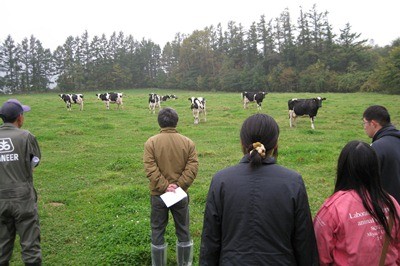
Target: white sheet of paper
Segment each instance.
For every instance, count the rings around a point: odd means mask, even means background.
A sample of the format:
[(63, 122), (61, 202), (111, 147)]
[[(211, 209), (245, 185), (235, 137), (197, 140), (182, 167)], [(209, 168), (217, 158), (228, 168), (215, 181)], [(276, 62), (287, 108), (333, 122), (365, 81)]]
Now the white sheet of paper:
[(167, 207), (169, 207), (173, 205), (181, 200), (186, 197), (187, 197), (187, 193), (180, 187), (179, 186), (176, 190), (175, 188), (175, 192), (167, 192), (163, 194), (160, 196), (162, 200), (163, 200)]

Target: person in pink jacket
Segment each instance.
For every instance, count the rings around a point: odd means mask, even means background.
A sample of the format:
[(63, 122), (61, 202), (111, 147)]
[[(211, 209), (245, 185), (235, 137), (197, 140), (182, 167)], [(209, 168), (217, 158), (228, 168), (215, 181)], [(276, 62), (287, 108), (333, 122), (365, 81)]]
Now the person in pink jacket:
[[(320, 260), (320, 265), (379, 265), (382, 256), (385, 265), (400, 265), (400, 226), (399, 219), (400, 207), (395, 199), (382, 189), (380, 175), (378, 158), (374, 150), (366, 143), (359, 141), (351, 141), (342, 150), (338, 160), (337, 171), (334, 194), (327, 199), (318, 211), (314, 220), (314, 225)], [(387, 252), (382, 252), (385, 241), (388, 243)]]

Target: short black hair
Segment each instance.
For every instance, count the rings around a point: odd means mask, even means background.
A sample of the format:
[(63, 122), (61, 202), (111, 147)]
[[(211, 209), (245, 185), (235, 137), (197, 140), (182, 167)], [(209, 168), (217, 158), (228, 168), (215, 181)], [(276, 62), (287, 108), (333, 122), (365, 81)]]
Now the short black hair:
[(168, 107), (160, 110), (158, 114), (158, 123), (161, 128), (170, 127), (176, 127), (179, 119), (177, 112), (173, 109)]
[(374, 120), (378, 122), (381, 126), (385, 126), (391, 123), (390, 116), (388, 110), (383, 106), (378, 105), (374, 105), (369, 107), (364, 111), (363, 115), (363, 119), (364, 118), (368, 121)]

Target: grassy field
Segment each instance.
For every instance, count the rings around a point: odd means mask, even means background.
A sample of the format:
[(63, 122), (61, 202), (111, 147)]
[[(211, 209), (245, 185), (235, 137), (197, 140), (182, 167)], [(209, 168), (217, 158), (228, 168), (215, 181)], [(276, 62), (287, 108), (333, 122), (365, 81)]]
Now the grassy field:
[[(94, 95), (98, 92), (85, 93), (85, 108), (81, 112), (76, 104), (70, 113), (56, 93), (11, 96), (32, 107), (32, 111), (26, 114), (24, 128), (30, 130), (38, 139), (42, 152), (42, 163), (34, 172), (35, 185), (38, 192), (44, 265), (150, 265), (150, 241), (148, 180), (145, 176), (142, 163), (143, 145), (147, 138), (158, 133), (157, 114), (149, 114), (147, 101), (150, 90), (124, 90), (124, 110), (116, 110), (115, 104), (108, 110)], [(278, 163), (301, 173), (306, 184), (313, 216), (326, 198), (332, 193), (337, 158), (341, 149), (348, 141), (356, 139), (370, 142), (363, 130), (361, 120), (364, 109), (373, 104), (385, 105), (390, 111), (393, 124), (400, 126), (400, 96), (390, 95), (357, 93), (353, 94), (323, 94), (291, 93), (279, 94), (269, 93), (263, 103), (262, 112), (273, 116), (281, 128)], [(242, 156), (239, 141), (239, 129), (245, 118), (257, 112), (255, 104), (244, 110), (238, 93), (224, 93), (153, 90), (160, 94), (176, 94), (180, 99), (165, 102), (161, 105), (175, 108), (180, 116), (178, 127), (179, 132), (191, 138), (196, 143), (200, 164), (198, 176), (190, 190), (191, 232), (195, 243), (194, 264), (198, 264), (198, 259), (204, 207), (209, 184), (214, 172), (237, 163)], [(299, 118), (295, 128), (289, 128), (287, 101), (292, 98), (308, 98), (316, 96), (326, 97), (315, 121), (316, 130), (311, 130), (309, 118)], [(207, 100), (207, 121), (194, 126), (188, 98), (192, 96), (204, 96)], [(168, 255), (168, 265), (175, 265), (175, 238), (172, 217), (166, 233), (166, 240), (169, 244)], [(21, 265), (19, 244), (17, 242), (11, 265)], [(0, 96), (1, 103), (10, 97)]]

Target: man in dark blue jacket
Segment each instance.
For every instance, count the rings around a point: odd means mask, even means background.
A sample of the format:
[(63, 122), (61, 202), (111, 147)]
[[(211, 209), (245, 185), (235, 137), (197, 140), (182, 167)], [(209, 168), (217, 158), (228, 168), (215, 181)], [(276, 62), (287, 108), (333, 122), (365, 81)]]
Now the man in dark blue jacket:
[(380, 162), (382, 181), (382, 187), (400, 203), (400, 131), (395, 128), (391, 123), (388, 111), (384, 106), (374, 105), (366, 109), (363, 114), (363, 123), (365, 132), (372, 140), (372, 146), (378, 155)]

